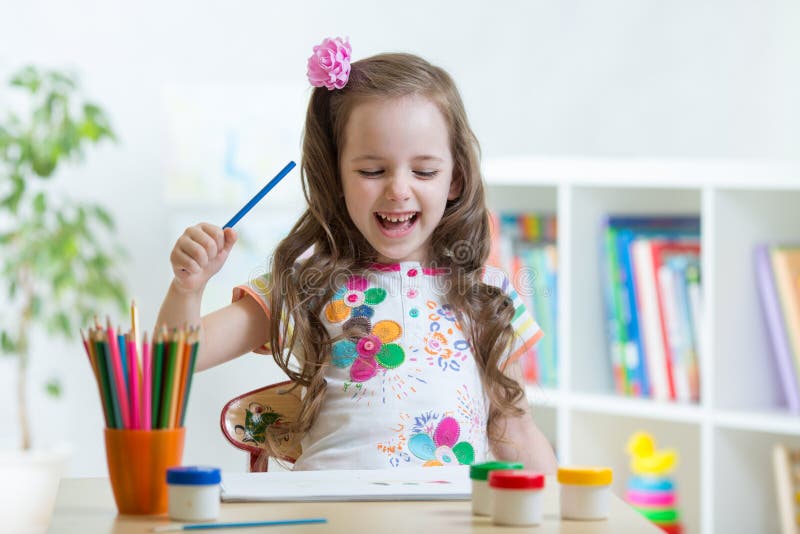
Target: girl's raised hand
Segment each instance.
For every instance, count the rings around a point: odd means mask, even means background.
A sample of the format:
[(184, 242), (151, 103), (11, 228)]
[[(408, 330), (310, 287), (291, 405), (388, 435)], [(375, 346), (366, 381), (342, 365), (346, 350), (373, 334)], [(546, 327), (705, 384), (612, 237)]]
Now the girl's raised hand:
[(174, 283), (178, 289), (189, 292), (202, 291), (209, 279), (218, 272), (225, 262), (233, 245), (237, 239), (236, 232), (231, 228), (224, 229), (209, 223), (201, 223), (194, 226), (187, 228), (177, 241), (170, 255), (170, 259), (175, 277)]

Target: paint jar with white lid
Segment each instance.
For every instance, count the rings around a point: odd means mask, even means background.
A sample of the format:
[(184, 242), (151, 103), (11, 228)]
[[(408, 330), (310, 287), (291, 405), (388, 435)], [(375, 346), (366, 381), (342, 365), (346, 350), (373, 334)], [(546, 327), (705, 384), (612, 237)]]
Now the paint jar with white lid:
[(497, 525), (518, 526), (529, 526), (541, 524), (542, 516), (542, 495), (545, 484), (545, 478), (543, 474), (528, 470), (496, 470), (489, 473), (489, 486), (492, 492), (492, 511), (493, 523)]
[(609, 513), (610, 487), (612, 480), (612, 469), (607, 467), (573, 466), (565, 466), (558, 469), (557, 479), (560, 485), (560, 510), (562, 519), (585, 520), (595, 520), (606, 519)]
[(171, 467), (167, 471), (168, 505), (168, 514), (170, 519), (180, 521), (212, 521), (218, 517), (220, 508), (220, 488), (221, 476), (219, 468), (194, 466)]
[(498, 461), (490, 461), (478, 464), (474, 464), (470, 466), (470, 476), (472, 487), (472, 514), (477, 515), (491, 516), (492, 512), (491, 490), (488, 485), (488, 477), (490, 472), (496, 470), (520, 470), (524, 467), (522, 463), (517, 463)]

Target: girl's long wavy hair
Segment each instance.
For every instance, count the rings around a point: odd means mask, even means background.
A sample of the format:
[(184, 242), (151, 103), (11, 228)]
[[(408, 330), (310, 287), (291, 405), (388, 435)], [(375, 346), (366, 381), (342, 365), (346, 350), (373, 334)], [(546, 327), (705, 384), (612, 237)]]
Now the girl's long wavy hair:
[[(468, 123), (463, 103), (454, 82), (445, 71), (414, 55), (394, 53), (378, 55), (352, 63), (349, 82), (343, 89), (330, 91), (323, 87), (313, 89), (307, 111), (302, 145), (301, 176), (307, 208), (286, 238), (279, 243), (272, 258), (270, 293), (270, 343), (275, 361), (295, 384), (307, 387), (299, 417), (290, 431), (304, 434), (314, 422), (325, 397), (325, 370), (330, 361), (332, 342), (321, 319), (322, 308), (345, 281), (349, 273), (357, 272), (376, 259), (376, 253), (351, 221), (343, 197), (339, 163), (345, 126), (354, 107), (367, 99), (387, 99), (418, 95), (428, 98), (438, 106), (448, 126), (454, 163), (453, 178), (461, 191), (457, 199), (448, 202), (441, 221), (433, 233), (428, 254), (431, 264), (447, 272), (446, 299), (456, 313), (473, 351), (489, 401), (488, 435), (501, 440), (504, 430), (498, 426), (498, 415), (523, 413), (515, 404), (525, 395), (519, 384), (502, 373), (498, 362), (509, 351), (513, 335), (511, 323), (514, 312), (512, 301), (499, 289), (482, 281), (482, 272), (490, 249), (489, 220), (479, 162), (480, 150), (477, 140)], [(293, 353), (301, 354), (299, 368), (289, 363)], [(299, 257), (312, 248), (312, 256), (298, 263)], [(289, 313), (293, 321), (293, 328), (288, 328)]]

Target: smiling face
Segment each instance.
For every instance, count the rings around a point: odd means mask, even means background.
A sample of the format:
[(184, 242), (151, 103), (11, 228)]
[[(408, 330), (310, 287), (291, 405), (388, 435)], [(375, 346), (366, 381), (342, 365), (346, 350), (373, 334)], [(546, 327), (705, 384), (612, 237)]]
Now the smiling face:
[(450, 137), (444, 117), (434, 103), (425, 97), (415, 95), (385, 100), (371, 99), (363, 101), (353, 108), (344, 130), (344, 143), (340, 159), (340, 171), (347, 210), (354, 224), (377, 253), (379, 262), (390, 263), (405, 261), (428, 262), (427, 251), (431, 235), (441, 220), (447, 201), (455, 199), (459, 192), (453, 180), (453, 159), (450, 148)]

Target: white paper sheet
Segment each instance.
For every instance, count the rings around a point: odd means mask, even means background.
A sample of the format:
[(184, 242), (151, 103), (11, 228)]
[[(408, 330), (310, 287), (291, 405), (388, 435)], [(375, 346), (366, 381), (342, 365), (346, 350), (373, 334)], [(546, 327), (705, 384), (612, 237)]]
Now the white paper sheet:
[(362, 501), (407, 500), (469, 500), (471, 496), (471, 485), (468, 466), (416, 468), (365, 470), (284, 471), (261, 473), (222, 473), (222, 500), (228, 502), (289, 501)]

